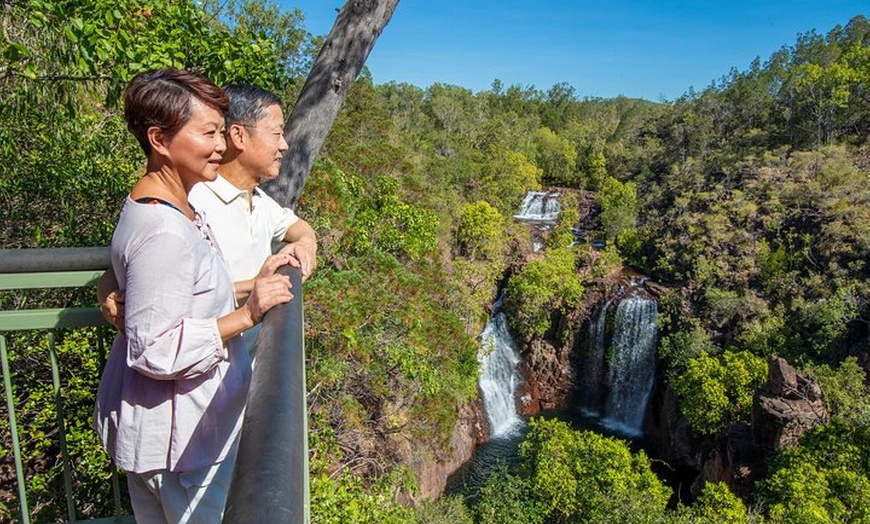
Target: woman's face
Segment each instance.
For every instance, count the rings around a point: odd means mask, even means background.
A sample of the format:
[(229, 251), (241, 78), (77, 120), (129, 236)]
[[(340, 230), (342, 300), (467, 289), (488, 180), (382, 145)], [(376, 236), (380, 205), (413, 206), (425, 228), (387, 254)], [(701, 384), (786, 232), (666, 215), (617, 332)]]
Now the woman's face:
[(220, 112), (196, 99), (192, 99), (190, 103), (191, 119), (166, 143), (168, 161), (175, 169), (183, 181), (190, 187), (197, 182), (205, 180), (215, 180), (226, 145), (224, 134), (224, 117)]

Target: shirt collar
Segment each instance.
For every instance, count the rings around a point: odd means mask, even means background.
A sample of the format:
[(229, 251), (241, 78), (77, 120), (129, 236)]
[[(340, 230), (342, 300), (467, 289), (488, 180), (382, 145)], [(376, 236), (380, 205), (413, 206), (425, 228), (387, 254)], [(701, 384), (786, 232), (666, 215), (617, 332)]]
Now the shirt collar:
[[(213, 181), (201, 182), (214, 193), (219, 198), (225, 203), (228, 204), (237, 198), (245, 198), (247, 193), (246, 191), (235, 186), (219, 174), (217, 174), (217, 178)], [(256, 198), (259, 194), (259, 188), (255, 188), (253, 192), (253, 197)]]

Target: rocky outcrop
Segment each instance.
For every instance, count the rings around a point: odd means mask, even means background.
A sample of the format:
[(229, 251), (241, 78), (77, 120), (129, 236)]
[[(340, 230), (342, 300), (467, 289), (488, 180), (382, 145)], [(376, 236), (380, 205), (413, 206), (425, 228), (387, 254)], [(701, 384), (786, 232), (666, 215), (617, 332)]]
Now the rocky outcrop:
[[(476, 403), (460, 407), (458, 420), (451, 435), (450, 448), (444, 455), (436, 458), (417, 459), (411, 458), (402, 462), (406, 464), (411, 464), (416, 474), (421, 497), (428, 500), (435, 499), (443, 493), (448, 477), (471, 458), (476, 447), (488, 439), (488, 433), (485, 420), (481, 406)], [(393, 444), (404, 447), (406, 455), (412, 458), (415, 454), (408, 439), (400, 438)]]
[(716, 438), (706, 453), (706, 459), (701, 467), (701, 471), (691, 489), (692, 496), (697, 496), (706, 482), (724, 482), (732, 492), (745, 500), (749, 499), (752, 493), (755, 481), (764, 467), (766, 458), (762, 449), (756, 442), (753, 436), (752, 428), (746, 423), (737, 423), (732, 425)]
[(797, 374), (796, 370), (784, 359), (777, 357), (771, 357), (768, 362), (769, 366), (768, 382), (759, 389), (754, 398), (752, 413), (752, 429), (755, 440), (767, 453), (772, 453), (783, 447), (794, 447), (804, 433), (829, 420), (829, 415), (824, 406), (821, 389), (815, 381)]
[(829, 420), (829, 416), (824, 406), (822, 390), (812, 379), (799, 375), (787, 361), (778, 357), (771, 357), (769, 361), (768, 381), (756, 392), (753, 403), (751, 422), (734, 424), (716, 438), (706, 451), (700, 475), (693, 486), (693, 493), (697, 495), (705, 482), (725, 482), (734, 493), (747, 500), (752, 493), (754, 482), (765, 474), (769, 460), (780, 448), (796, 447), (802, 435)]
[(701, 458), (698, 452), (698, 439), (694, 438), (687, 422), (679, 410), (679, 400), (677, 394), (669, 387), (665, 385), (655, 389), (650, 400), (644, 427), (644, 433), (649, 444), (652, 456), (669, 464), (676, 464), (693, 468), (698, 471), (702, 465)]
[(574, 379), (574, 369), (571, 363), (570, 347), (557, 347), (545, 340), (535, 340), (529, 346), (520, 365), (520, 372), (524, 379), (520, 387), (518, 408), (521, 416), (528, 417), (543, 411), (555, 410), (565, 406), (573, 389)]

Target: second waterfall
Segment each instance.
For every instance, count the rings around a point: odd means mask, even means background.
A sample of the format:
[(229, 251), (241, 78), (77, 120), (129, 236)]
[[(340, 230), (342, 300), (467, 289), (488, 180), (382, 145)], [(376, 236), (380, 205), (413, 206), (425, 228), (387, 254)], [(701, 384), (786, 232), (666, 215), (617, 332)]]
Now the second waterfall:
[(648, 399), (654, 384), (656, 361), (657, 323), (657, 303), (652, 299), (635, 294), (620, 299), (614, 308), (615, 300), (604, 303), (591, 319), (588, 329), (587, 344), (580, 359), (581, 368), (580, 407), (590, 414), (599, 417), (604, 424), (619, 432), (634, 435), (640, 435)]

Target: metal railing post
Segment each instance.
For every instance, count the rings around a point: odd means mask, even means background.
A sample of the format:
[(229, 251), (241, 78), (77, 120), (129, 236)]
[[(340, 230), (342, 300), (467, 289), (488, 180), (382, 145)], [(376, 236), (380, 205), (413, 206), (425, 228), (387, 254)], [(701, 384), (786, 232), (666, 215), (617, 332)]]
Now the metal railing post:
[(307, 524), (310, 518), (308, 467), (307, 416), (301, 273), (299, 269), (285, 267), (279, 271), (290, 276), (294, 298), (288, 303), (274, 308), (266, 314), (259, 335), (256, 358), (236, 461), (223, 520), (223, 524), (240, 524), (256, 522), (275, 524)]
[(4, 387), (7, 401), (8, 415), (9, 420), (17, 482), (20, 505), (22, 524), (29, 524), (30, 520), (26, 489), (26, 484), (17, 426), (17, 419), (15, 411), (11, 373), (8, 360), (6, 337), (0, 333), (0, 364), (2, 368)]
[(56, 337), (53, 331), (47, 333), (49, 349), (49, 354), (52, 376), (54, 400), (57, 412), (58, 434), (58, 442), (63, 466), (64, 488), (66, 496), (68, 517), (70, 522), (75, 523), (77, 519), (72, 481), (72, 468), (66, 442), (66, 429), (63, 398), (59, 364), (56, 347)]

